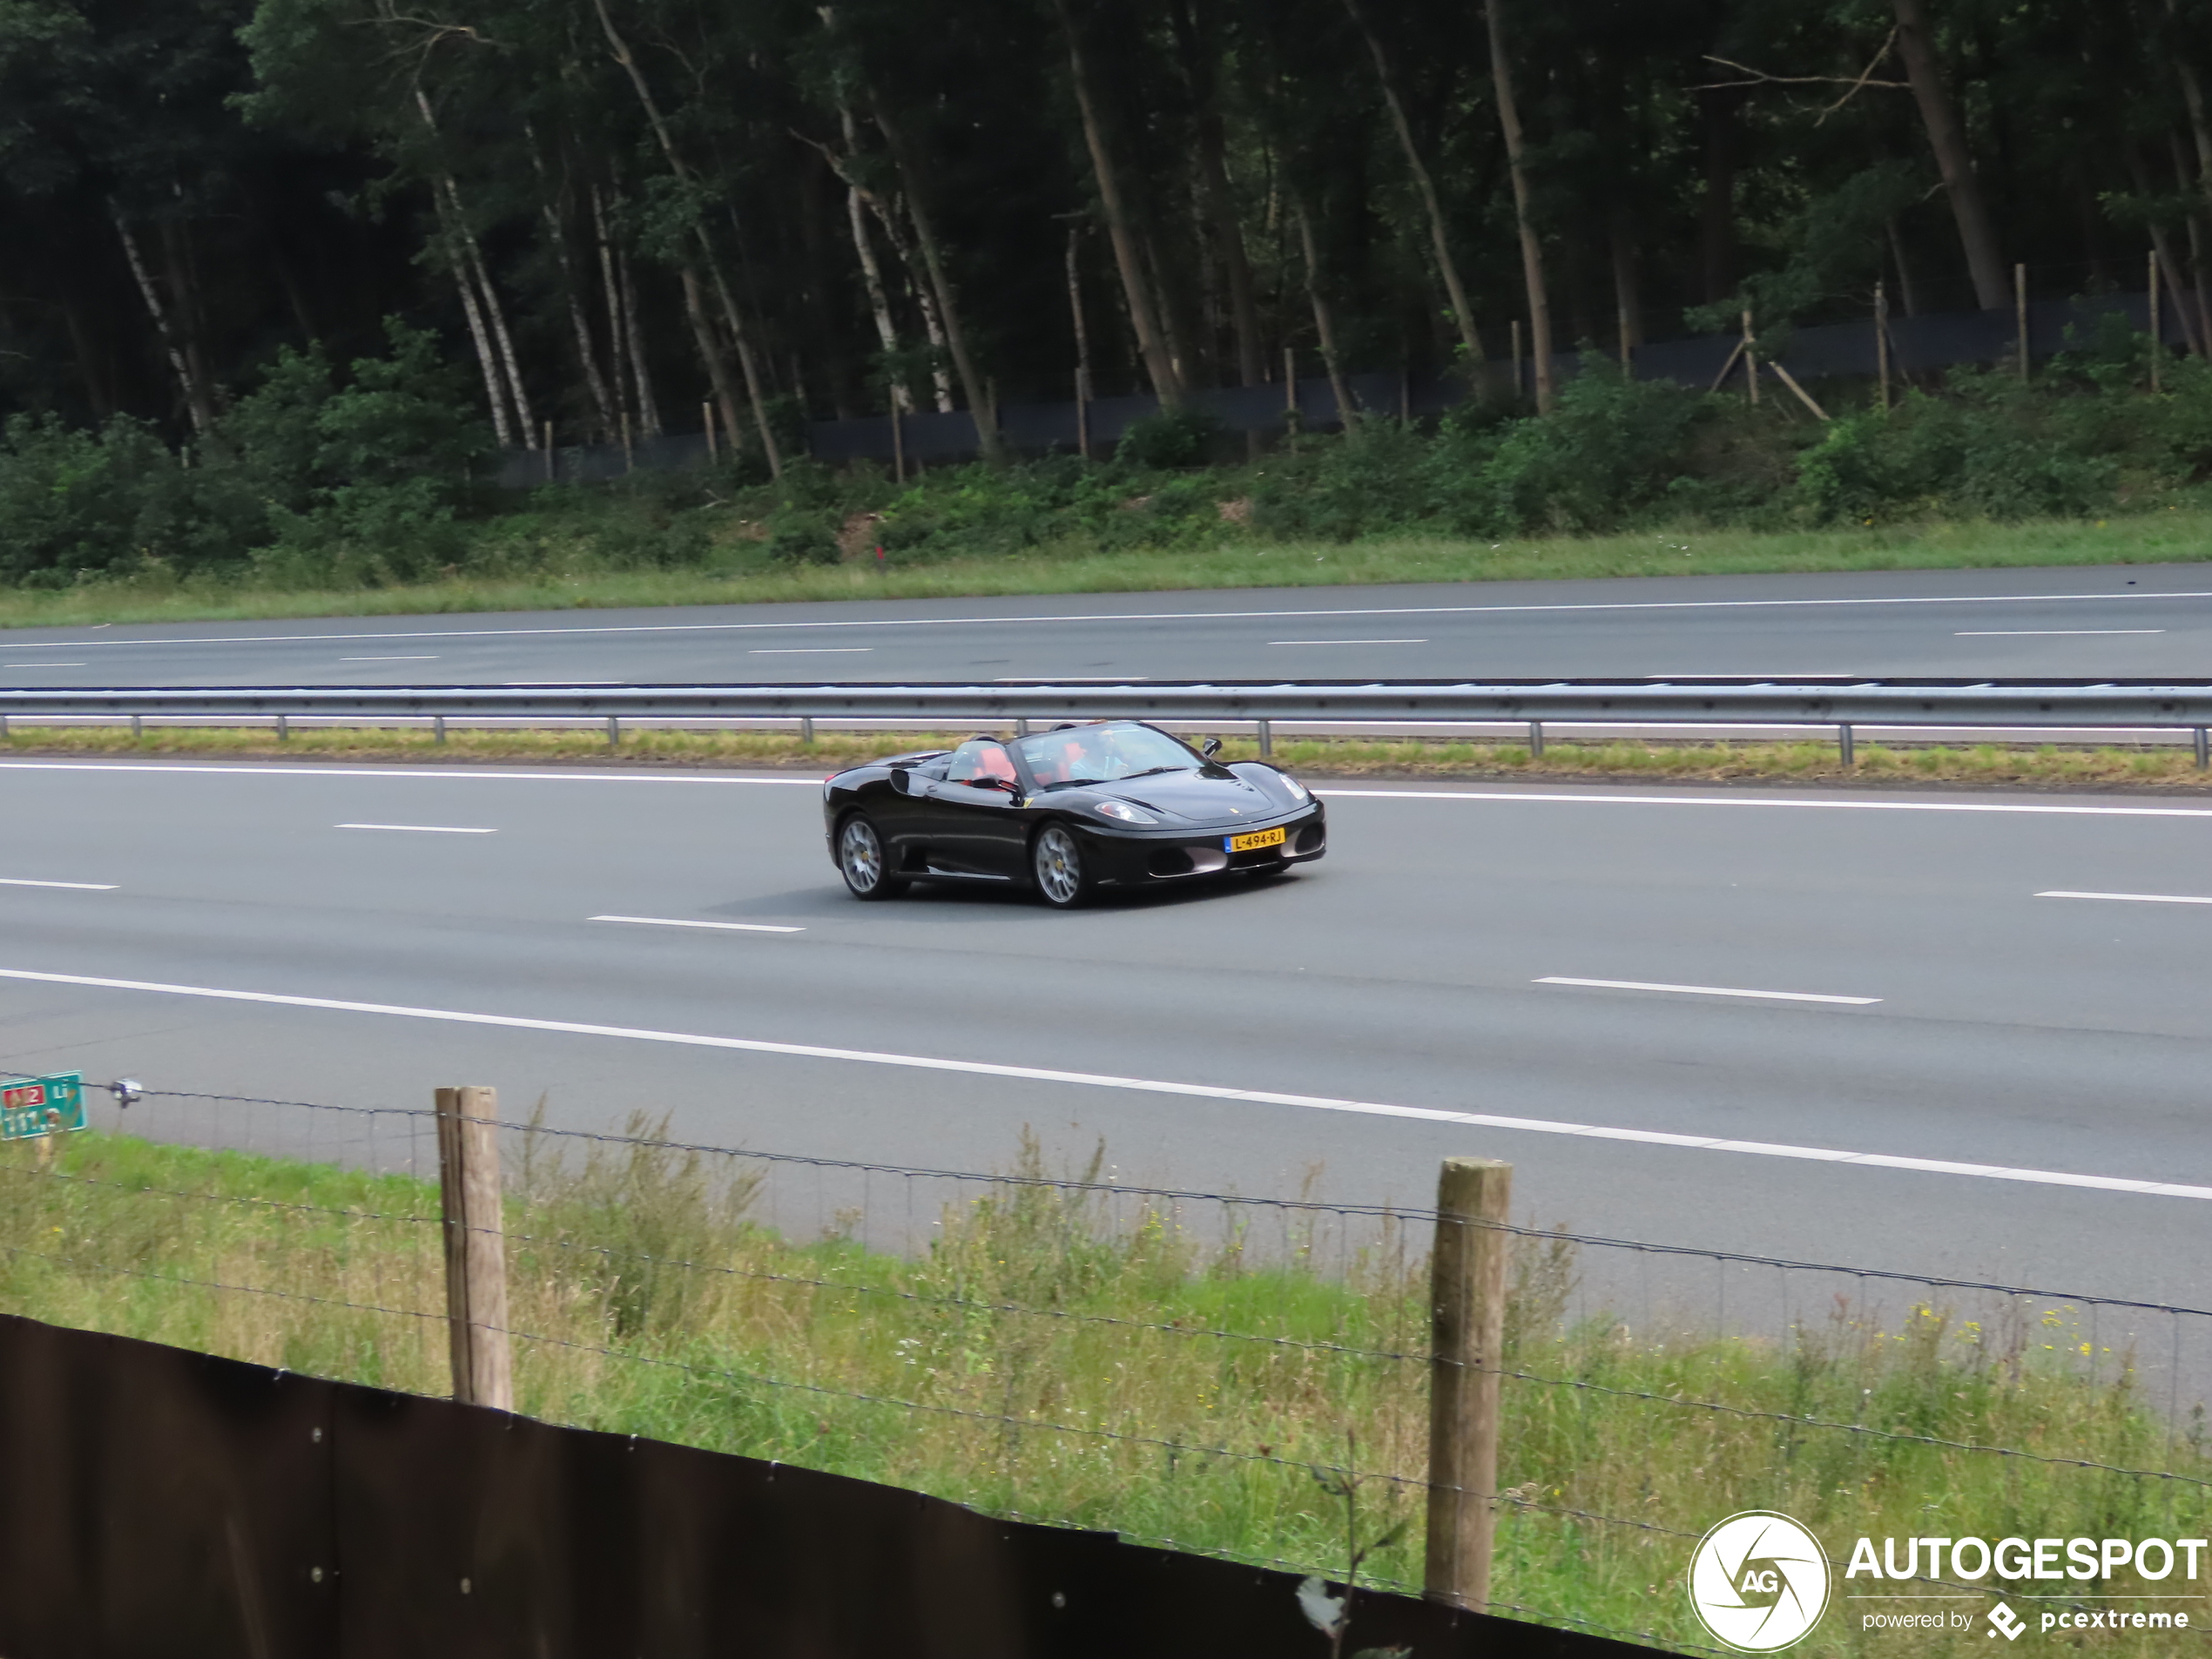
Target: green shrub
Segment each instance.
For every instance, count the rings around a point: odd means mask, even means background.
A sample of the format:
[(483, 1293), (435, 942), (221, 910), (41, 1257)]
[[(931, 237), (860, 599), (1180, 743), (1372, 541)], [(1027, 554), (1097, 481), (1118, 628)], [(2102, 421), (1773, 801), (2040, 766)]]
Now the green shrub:
[(1800, 461), (1800, 489), (1817, 519), (1872, 522), (1918, 513), (1942, 512), (1998, 519), (2085, 514), (2111, 506), (2118, 478), (2114, 461), (2069, 442), (2051, 401), (1984, 376), (1959, 376), (1957, 395), (1940, 400), (1915, 390), (1892, 412), (1872, 411), (1837, 421)]
[(1124, 465), (1136, 469), (1166, 470), (1199, 466), (1206, 460), (1210, 444), (1223, 429), (1217, 419), (1200, 410), (1163, 411), (1137, 420), (1128, 428), (1116, 446), (1115, 459)]
[(23, 586), (62, 586), (87, 575), (116, 574), (145, 561), (170, 559), (178, 553), (186, 522), (186, 485), (176, 459), (151, 428), (127, 416), (115, 416), (96, 432), (73, 428), (51, 415), (11, 418), (0, 442), (0, 577)]

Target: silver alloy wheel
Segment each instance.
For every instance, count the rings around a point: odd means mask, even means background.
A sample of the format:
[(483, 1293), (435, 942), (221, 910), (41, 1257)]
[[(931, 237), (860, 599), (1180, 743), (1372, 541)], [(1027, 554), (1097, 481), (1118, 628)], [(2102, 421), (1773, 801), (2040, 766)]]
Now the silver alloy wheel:
[(1033, 853), (1033, 868), (1039, 890), (1048, 902), (1062, 908), (1078, 903), (1085, 889), (1080, 850), (1074, 835), (1063, 825), (1049, 824), (1037, 836)]
[(847, 819), (840, 832), (839, 844), (840, 867), (850, 891), (862, 898), (873, 897), (884, 884), (886, 873), (883, 849), (874, 827), (865, 817), (855, 816)]

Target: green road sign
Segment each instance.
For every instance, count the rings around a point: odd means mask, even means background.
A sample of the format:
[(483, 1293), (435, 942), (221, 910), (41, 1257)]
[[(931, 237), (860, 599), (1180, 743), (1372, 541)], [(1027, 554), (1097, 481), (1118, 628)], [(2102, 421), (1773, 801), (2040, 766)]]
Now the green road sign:
[(22, 1079), (0, 1083), (0, 1142), (25, 1139), (85, 1129), (81, 1074), (72, 1073), (42, 1077)]

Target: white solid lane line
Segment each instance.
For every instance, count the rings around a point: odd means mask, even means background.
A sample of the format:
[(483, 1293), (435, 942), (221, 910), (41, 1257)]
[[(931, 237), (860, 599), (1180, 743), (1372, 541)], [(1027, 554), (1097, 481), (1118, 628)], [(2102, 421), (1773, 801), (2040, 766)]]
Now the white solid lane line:
[(2212, 1187), (1669, 1133), (1156, 1080), (907, 1055), (567, 1022), (0, 968), (0, 979), (246, 1003), (826, 1060), (1372, 1116), (1888, 1170), (2096, 1190), (2128, 1194), (2212, 1200)]
[(786, 925), (755, 924), (606, 914), (588, 918), (592, 922), (623, 923), (659, 927), (751, 932), (785, 934), (806, 932), (803, 927)]
[(486, 835), (496, 833), (496, 829), (486, 827), (446, 826), (368, 823), (341, 823), (334, 827), (343, 830)]
[(23, 879), (0, 878), (0, 886), (91, 891), (116, 891), (118, 884), (104, 884)]
[(2165, 895), (2061, 890), (2051, 890), (2035, 894), (2037, 898), (2047, 898), (2173, 904), (2212, 905), (2212, 897), (2178, 895)]
[(1954, 632), (1954, 637), (2058, 637), (2144, 635), (2163, 634), (2164, 629), (2088, 629), (2076, 630), (1969, 631)]
[(1618, 805), (1896, 812), (2212, 819), (2212, 808), (1974, 802), (1971, 803), (1741, 797), (1654, 796), (1541, 792), (1374, 789), (1323, 785), (1313, 788), (1318, 796), (1421, 800), (1463, 800), (1579, 805)]
[(819, 789), (819, 777), (765, 777), (674, 772), (596, 772), (581, 768), (574, 772), (466, 771), (396, 766), (358, 767), (308, 766), (281, 763), (256, 766), (229, 765), (11, 760), (0, 759), (0, 769), (67, 771), (168, 772), (284, 778), (290, 777), (399, 778), (422, 780), (443, 779), (468, 781), (579, 781), (616, 783), (657, 782), (704, 786), (776, 785)]
[(1858, 1006), (1878, 1004), (1880, 998), (1689, 985), (1547, 975), (1537, 979), (1533, 983), (1568, 987), (1668, 993), (1710, 996)]
[(431, 661), (441, 660), (438, 657), (431, 655), (376, 655), (369, 656), (341, 658), (340, 661), (345, 663), (387, 662), (403, 661)]
[(1427, 639), (1400, 638), (1330, 638), (1328, 639), (1278, 640), (1267, 642), (1272, 646), (1311, 646), (1345, 644), (1353, 645), (1389, 645), (1427, 644)]
[(746, 654), (868, 654), (874, 648), (864, 647), (800, 647), (797, 648), (752, 648)]
[(88, 666), (86, 663), (78, 663), (40, 661), (36, 662), (10, 663), (3, 665), (12, 669), (16, 668), (41, 670)]
[(585, 624), (577, 626), (401, 631), (280, 636), (159, 637), (92, 641), (20, 642), (4, 649), (161, 648), (192, 644), (247, 644), (328, 641), (796, 630), (1192, 621), (1313, 617), (1466, 615), (1879, 606), (1884, 605), (2075, 603), (2212, 599), (2212, 590), (2141, 592), (1849, 597), (1723, 600), (1601, 601), (1426, 606), (1308, 608), (1244, 610), (897, 617), (647, 624)]

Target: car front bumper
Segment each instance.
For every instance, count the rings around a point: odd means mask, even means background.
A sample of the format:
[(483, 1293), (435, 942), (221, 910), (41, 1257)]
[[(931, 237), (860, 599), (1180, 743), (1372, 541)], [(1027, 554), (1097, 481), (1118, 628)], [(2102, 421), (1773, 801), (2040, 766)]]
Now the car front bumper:
[[(1123, 887), (1157, 886), (1235, 873), (1280, 868), (1319, 859), (1326, 852), (1325, 812), (1317, 800), (1295, 812), (1230, 828), (1216, 830), (1110, 828), (1086, 820), (1071, 820), (1093, 879), (1101, 886)], [(1227, 845), (1235, 836), (1279, 828), (1285, 830), (1285, 840), (1277, 846), (1234, 853)]]

